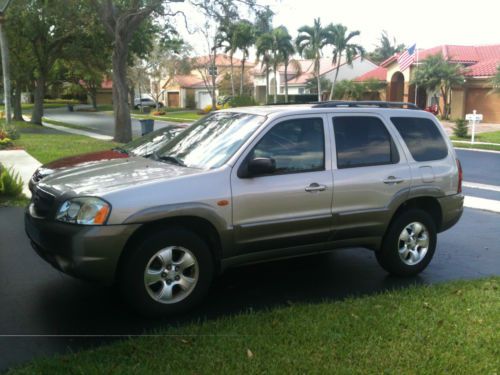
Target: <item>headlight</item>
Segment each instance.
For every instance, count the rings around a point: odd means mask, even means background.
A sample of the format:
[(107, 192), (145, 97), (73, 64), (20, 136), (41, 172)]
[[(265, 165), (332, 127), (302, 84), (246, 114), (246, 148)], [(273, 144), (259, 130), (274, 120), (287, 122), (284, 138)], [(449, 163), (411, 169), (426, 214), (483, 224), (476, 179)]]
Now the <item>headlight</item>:
[(106, 221), (111, 210), (110, 205), (101, 199), (93, 197), (84, 197), (82, 198), (74, 198), (67, 201), (62, 204), (59, 209), (56, 218), (57, 220), (69, 223), (88, 225), (103, 225)]

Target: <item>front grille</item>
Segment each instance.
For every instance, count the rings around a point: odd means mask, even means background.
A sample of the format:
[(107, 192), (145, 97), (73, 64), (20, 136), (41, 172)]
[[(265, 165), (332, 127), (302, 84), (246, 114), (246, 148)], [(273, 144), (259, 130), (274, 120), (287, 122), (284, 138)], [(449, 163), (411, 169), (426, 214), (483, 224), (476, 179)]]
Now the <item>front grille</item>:
[(33, 194), (33, 201), (35, 212), (39, 217), (46, 217), (50, 212), (55, 202), (55, 197), (51, 194), (44, 191), (37, 187)]

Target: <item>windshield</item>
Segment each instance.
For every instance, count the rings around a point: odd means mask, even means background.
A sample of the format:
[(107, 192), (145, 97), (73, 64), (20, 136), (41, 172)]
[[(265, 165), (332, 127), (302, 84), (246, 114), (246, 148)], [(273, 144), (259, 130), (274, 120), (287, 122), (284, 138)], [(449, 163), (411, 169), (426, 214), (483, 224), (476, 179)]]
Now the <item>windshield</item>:
[(119, 150), (135, 156), (147, 156), (152, 154), (161, 148), (169, 141), (185, 129), (184, 127), (176, 126), (168, 126), (152, 132), (142, 137), (136, 139), (120, 147)]
[(266, 119), (262, 116), (242, 113), (226, 112), (216, 112), (200, 120), (192, 125), (177, 137), (173, 139), (157, 152), (157, 156), (159, 160), (170, 161), (183, 166), (205, 169), (217, 168), (224, 164), (255, 131)]

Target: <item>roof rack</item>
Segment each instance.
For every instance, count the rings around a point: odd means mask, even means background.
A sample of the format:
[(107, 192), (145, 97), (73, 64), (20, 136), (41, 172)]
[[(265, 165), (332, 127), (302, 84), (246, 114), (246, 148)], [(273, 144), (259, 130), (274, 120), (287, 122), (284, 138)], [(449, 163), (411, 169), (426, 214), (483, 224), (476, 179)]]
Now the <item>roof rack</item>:
[(413, 103), (401, 102), (372, 101), (328, 101), (326, 102), (316, 103), (312, 103), (314, 108), (324, 108), (347, 107), (368, 107), (391, 108), (396, 108), (416, 110), (421, 110), (418, 106)]

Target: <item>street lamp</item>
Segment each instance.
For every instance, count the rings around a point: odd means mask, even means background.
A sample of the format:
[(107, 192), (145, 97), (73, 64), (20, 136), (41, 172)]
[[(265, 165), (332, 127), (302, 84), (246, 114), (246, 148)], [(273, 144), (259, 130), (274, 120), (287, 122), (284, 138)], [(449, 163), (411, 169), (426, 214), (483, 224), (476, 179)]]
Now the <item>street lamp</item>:
[(5, 13), (11, 1), (12, 0), (0, 0), (0, 48), (1, 54), (3, 75), (4, 85), (4, 99), (5, 117), (6, 125), (9, 125), (11, 116), (10, 85), (9, 53), (7, 39), (4, 31)]

